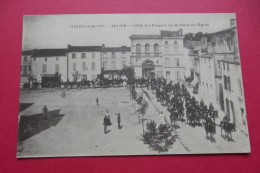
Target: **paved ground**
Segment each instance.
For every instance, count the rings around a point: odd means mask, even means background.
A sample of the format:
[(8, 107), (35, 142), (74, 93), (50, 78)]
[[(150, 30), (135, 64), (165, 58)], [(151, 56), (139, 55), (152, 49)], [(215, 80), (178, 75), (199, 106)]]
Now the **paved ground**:
[[(18, 157), (32, 157), (67, 156), (114, 155), (127, 155), (158, 154), (150, 150), (146, 144), (145, 146), (140, 139), (143, 131), (142, 124), (138, 122), (138, 116), (135, 112), (130, 99), (128, 90), (124, 87), (123, 88), (95, 89), (87, 89), (79, 91), (73, 90), (68, 90), (66, 98), (61, 98), (61, 91), (55, 91), (51, 92), (48, 90), (32, 91), (29, 93), (26, 91), (21, 93), (20, 103), (29, 103), (25, 105), (34, 104), (20, 112), (20, 134), (27, 133), (27, 136), (20, 138), (18, 149)], [(113, 125), (108, 127), (109, 133), (104, 135), (103, 119), (107, 108), (108, 108)], [(146, 118), (155, 120), (159, 122), (158, 113), (151, 103), (149, 102)], [(186, 151), (181, 144), (177, 141), (169, 153), (182, 153)], [(115, 114), (121, 112), (122, 127), (119, 131), (117, 127), (116, 116)], [(43, 119), (41, 112), (44, 106), (47, 106), (49, 113), (48, 117), (49, 121)], [(96, 97), (99, 97), (100, 105), (96, 106)]]
[[(23, 105), (19, 115), (20, 119), (20, 123), (18, 151), (18, 157), (37, 157), (60, 156), (84, 156), (107, 155), (136, 155), (159, 154), (151, 150), (140, 140), (143, 131), (142, 124), (138, 120), (138, 116), (135, 111), (136, 105), (134, 106), (130, 99), (129, 92), (125, 87), (120, 88), (98, 89), (85, 89), (80, 91), (72, 90), (68, 90), (66, 98), (61, 98), (61, 90), (55, 90), (51, 92), (49, 90), (31, 91), (29, 94), (26, 90), (21, 93), (20, 101)], [(181, 154), (194, 153), (221, 152), (235, 152), (240, 151), (243, 147), (245, 152), (249, 150), (249, 146), (247, 142), (248, 138), (244, 133), (238, 132), (233, 133), (233, 137), (234, 141), (228, 143), (220, 134), (219, 127), (215, 136), (215, 142), (211, 142), (205, 138), (205, 130), (201, 127), (191, 127), (184, 122), (179, 123), (180, 128), (174, 132), (178, 138), (169, 152), (163, 154)], [(148, 90), (144, 89), (137, 89), (138, 93), (146, 92), (143, 96), (149, 102), (149, 107), (144, 118), (154, 120), (158, 126), (161, 122), (158, 115), (158, 110), (163, 110), (167, 121), (169, 122), (168, 115), (166, 108), (161, 106), (155, 99), (155, 95)], [(104, 134), (103, 119), (107, 108), (109, 112), (113, 125), (108, 127), (109, 133)], [(115, 114), (121, 112), (122, 128), (118, 130)], [(47, 106), (49, 113), (48, 117), (49, 121), (43, 119), (41, 112), (44, 106)], [(96, 97), (99, 97), (100, 105), (96, 106)]]

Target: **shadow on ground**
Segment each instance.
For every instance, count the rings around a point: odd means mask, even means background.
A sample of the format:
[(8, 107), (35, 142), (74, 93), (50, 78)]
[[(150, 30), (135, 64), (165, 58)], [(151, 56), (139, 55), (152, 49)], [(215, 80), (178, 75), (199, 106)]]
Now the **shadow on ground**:
[(43, 114), (41, 113), (28, 116), (22, 116), (20, 117), (19, 126), (18, 137), (18, 141), (21, 142), (53, 126), (56, 126), (64, 116), (63, 114), (59, 114), (60, 110), (59, 108), (58, 110), (56, 110), (48, 112), (48, 117), (47, 115), (48, 120), (44, 120), (43, 118)]
[(35, 103), (20, 103), (19, 110), (19, 112), (21, 112), (34, 104)]

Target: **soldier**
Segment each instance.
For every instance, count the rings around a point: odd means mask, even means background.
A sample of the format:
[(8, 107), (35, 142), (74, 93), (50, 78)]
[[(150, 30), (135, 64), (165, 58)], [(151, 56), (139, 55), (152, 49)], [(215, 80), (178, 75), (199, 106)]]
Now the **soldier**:
[(47, 120), (48, 120), (47, 116), (48, 112), (48, 110), (46, 106), (42, 109), (43, 113), (43, 118)]
[(107, 129), (108, 121), (106, 114), (103, 121), (104, 129), (104, 133), (106, 134), (107, 133)]
[(120, 123), (121, 121), (120, 113), (114, 115), (118, 115), (117, 118), (118, 125), (118, 129), (121, 129)]
[(96, 100), (96, 104), (99, 105), (99, 100), (97, 96)]

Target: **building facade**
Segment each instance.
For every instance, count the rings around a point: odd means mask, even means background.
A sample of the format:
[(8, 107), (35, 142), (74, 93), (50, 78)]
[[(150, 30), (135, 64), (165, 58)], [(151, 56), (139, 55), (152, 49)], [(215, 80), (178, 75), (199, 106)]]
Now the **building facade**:
[(27, 51), (22, 51), (21, 62), (21, 69), (20, 73), (21, 79), (21, 83), (25, 83), (29, 82), (28, 79), (29, 75), (30, 77), (31, 71), (31, 62), (32, 50), (25, 50)]
[(102, 71), (105, 78), (114, 78), (121, 77), (122, 71), (125, 66), (131, 66), (130, 61), (131, 48), (129, 47), (123, 46), (121, 47), (103, 47), (102, 50)]
[(43, 83), (44, 84), (49, 82), (56, 83), (61, 83), (61, 81), (66, 81), (67, 79), (67, 49), (34, 49), (33, 52), (31, 61), (32, 67), (32, 75), (35, 80), (39, 83)]
[(131, 65), (134, 67), (136, 78), (142, 77), (163, 77), (170, 81), (176, 82), (184, 79), (185, 64), (183, 56), (183, 38), (182, 28), (178, 31), (161, 31), (161, 33), (157, 35), (130, 35), (131, 43)]
[(68, 45), (68, 55), (67, 53), (68, 59), (67, 74), (69, 82), (70, 81), (74, 81), (91, 80), (95, 79), (97, 76), (101, 74), (102, 62), (102, 46), (74, 46)]

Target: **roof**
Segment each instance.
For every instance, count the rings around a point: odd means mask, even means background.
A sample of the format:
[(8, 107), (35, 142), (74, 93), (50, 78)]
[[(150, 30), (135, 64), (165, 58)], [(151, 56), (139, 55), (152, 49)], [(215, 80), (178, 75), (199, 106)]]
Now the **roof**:
[(211, 35), (224, 34), (225, 33), (234, 32), (234, 29), (236, 29), (236, 26), (229, 28), (219, 31), (212, 33), (208, 33)]
[(22, 55), (32, 55), (32, 50), (24, 50), (26, 51), (22, 51)]
[(167, 37), (183, 37), (181, 28), (180, 30), (176, 31), (170, 31), (162, 30), (161, 29), (160, 34), (140, 35), (132, 35), (129, 37), (131, 40), (140, 39), (159, 39)]
[(155, 34), (153, 35), (131, 35), (129, 38), (133, 40), (138, 39), (160, 39), (163, 37), (161, 35)]
[(32, 57), (45, 57), (60, 56), (66, 56), (67, 50), (68, 49), (35, 49), (34, 48)]
[(129, 47), (123, 46), (121, 47), (106, 47), (102, 48), (102, 51), (108, 51), (106, 52), (114, 51), (118, 51), (122, 52), (122, 51), (126, 52), (130, 52), (131, 50), (131, 48)]
[(166, 31), (162, 30), (161, 32), (161, 36), (164, 37), (182, 37), (183, 35), (182, 34), (182, 30), (174, 31)]
[(239, 66), (240, 63), (239, 56), (236, 55), (231, 57), (226, 57), (220, 60), (220, 61), (225, 62), (231, 63), (234, 64), (238, 64)]
[(204, 42), (200, 41), (185, 41), (184, 43), (184, 47), (191, 48), (193, 48), (197, 46), (205, 44)]
[(103, 46), (70, 46), (69, 44), (68, 48), (68, 52), (92, 52), (101, 51), (102, 47)]

